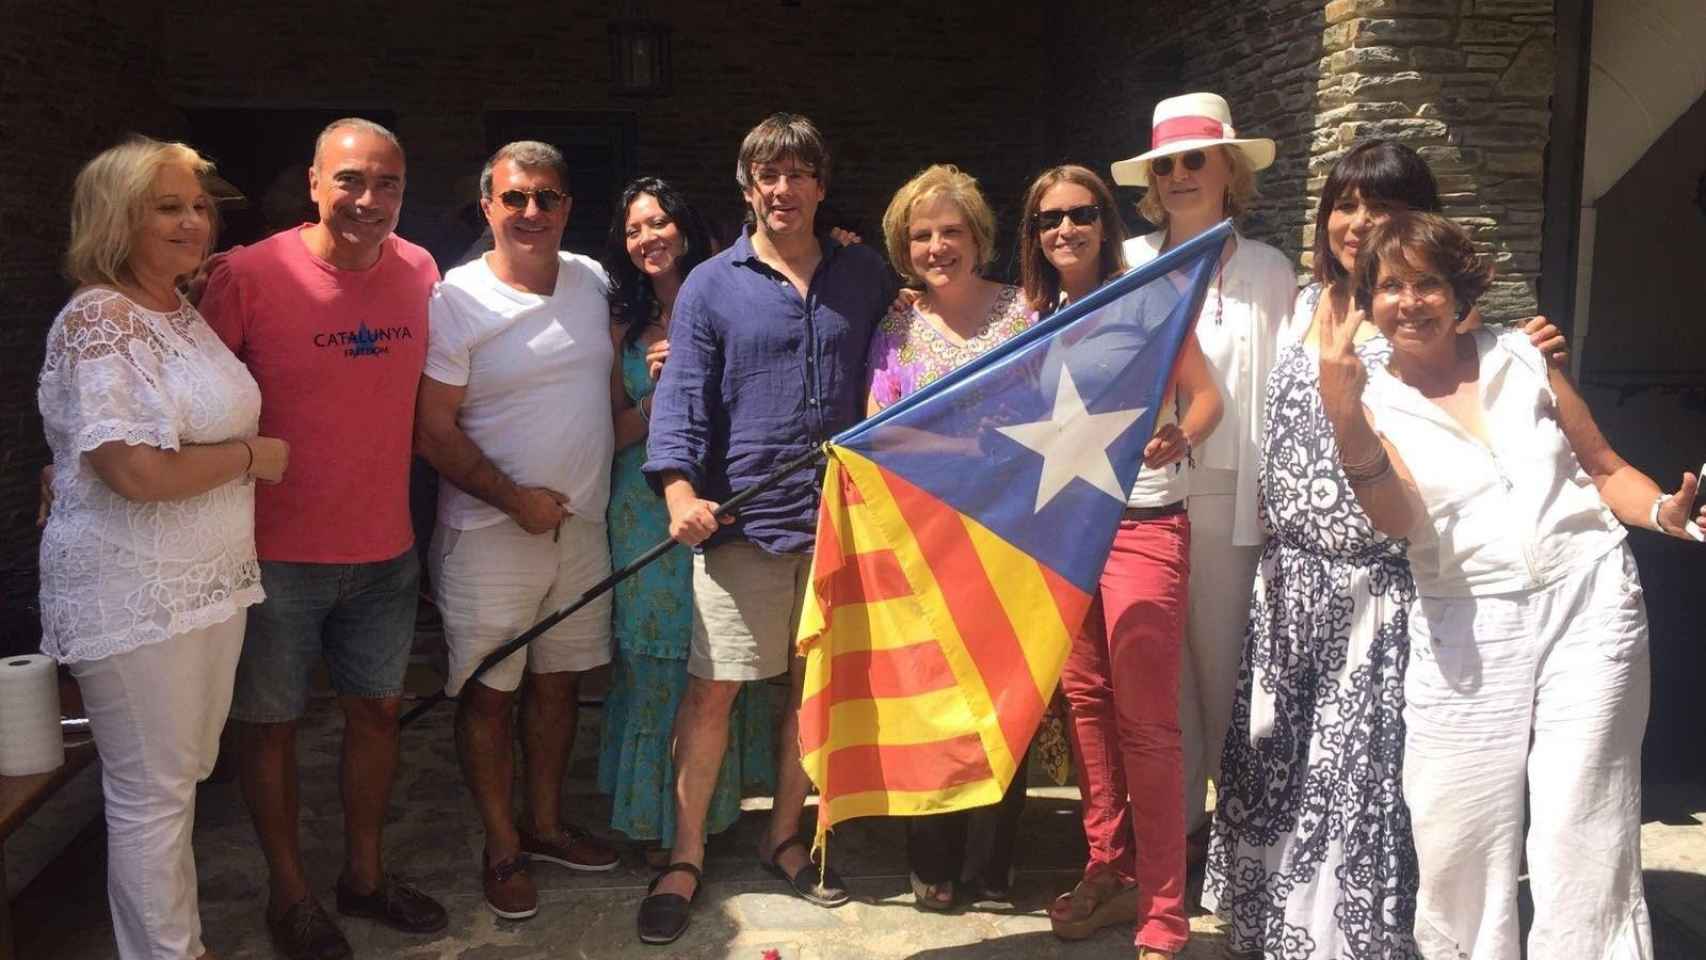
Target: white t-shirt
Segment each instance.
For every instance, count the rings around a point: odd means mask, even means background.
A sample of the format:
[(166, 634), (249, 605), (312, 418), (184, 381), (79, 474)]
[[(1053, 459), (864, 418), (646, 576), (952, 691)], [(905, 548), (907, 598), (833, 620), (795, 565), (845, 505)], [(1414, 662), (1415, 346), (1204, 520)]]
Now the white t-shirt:
[[(1283, 254), (1271, 246), (1239, 235), (1234, 251), (1208, 290), (1195, 331), (1225, 405), (1223, 416), (1215, 431), (1193, 455), (1199, 469), (1192, 485), (1192, 494), (1233, 493), (1233, 544), (1244, 546), (1260, 545), (1264, 535), (1257, 508), (1257, 489), (1267, 381), (1282, 342), (1296, 335), (1291, 329), (1293, 304), (1297, 286), (1295, 269)], [(1163, 230), (1125, 241), (1122, 252), (1134, 268), (1159, 256)]]
[[(435, 289), (429, 304), (430, 331), (425, 375), (443, 383), (467, 388), (458, 422), (465, 433), (496, 466), (518, 484), (547, 486), (568, 495), (570, 510), (587, 521), (604, 522), (614, 445), (610, 398), (613, 349), (609, 334), (608, 280), (600, 264), (589, 258), (563, 251), (554, 292), (548, 297), (522, 292), (497, 279), (483, 257), (449, 271)], [(438, 522), (453, 529), (477, 529), (507, 520), (500, 510), (447, 482), (440, 484)]]

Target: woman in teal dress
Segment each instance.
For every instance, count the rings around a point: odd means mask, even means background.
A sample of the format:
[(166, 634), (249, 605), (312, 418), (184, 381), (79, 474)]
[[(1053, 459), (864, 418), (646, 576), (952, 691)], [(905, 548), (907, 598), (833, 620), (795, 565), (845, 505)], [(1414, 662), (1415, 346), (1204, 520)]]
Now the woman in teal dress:
[[(668, 350), (668, 330), (673, 302), (687, 273), (712, 252), (708, 228), (677, 191), (662, 180), (647, 177), (626, 186), (609, 233), (606, 266), (611, 281), (612, 335), (617, 349), (611, 384), (616, 446), (607, 519), (612, 565), (623, 566), (668, 536), (668, 511), (642, 475), (652, 390)], [(606, 701), (598, 775), (599, 788), (613, 797), (612, 827), (656, 850), (668, 851), (674, 839), (675, 817), (672, 725), (687, 682), (686, 664), (692, 617), (691, 558), (686, 550), (673, 550), (616, 586), (614, 594), (612, 687)], [(730, 743), (708, 812), (707, 830), (716, 834), (737, 820), (743, 791), (766, 793), (773, 787), (775, 711), (771, 688), (763, 682), (752, 682), (739, 694), (730, 717)]]

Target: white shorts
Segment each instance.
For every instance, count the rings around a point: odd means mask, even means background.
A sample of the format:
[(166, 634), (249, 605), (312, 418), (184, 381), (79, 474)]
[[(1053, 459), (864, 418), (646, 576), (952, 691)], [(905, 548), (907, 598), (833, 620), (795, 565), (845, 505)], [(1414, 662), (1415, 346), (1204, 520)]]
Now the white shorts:
[[(436, 527), (429, 557), (433, 591), (444, 625), (449, 663), (445, 694), (455, 696), (484, 657), (578, 596), (611, 572), (606, 525), (572, 516), (560, 529), (560, 536), (528, 534), (512, 521), (470, 530)], [(479, 683), (494, 690), (509, 692), (518, 689), (524, 668), (533, 673), (581, 672), (608, 663), (611, 657), (611, 595), (608, 591), (481, 675)]]

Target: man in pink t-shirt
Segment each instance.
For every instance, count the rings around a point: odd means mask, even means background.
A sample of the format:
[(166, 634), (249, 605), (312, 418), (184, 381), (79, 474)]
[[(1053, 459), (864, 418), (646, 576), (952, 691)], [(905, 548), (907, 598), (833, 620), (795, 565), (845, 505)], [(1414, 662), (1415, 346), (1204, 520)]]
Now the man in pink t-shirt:
[(323, 655), (345, 717), (341, 780), (345, 822), (345, 866), (335, 888), (339, 913), (376, 919), (404, 932), (435, 933), (448, 923), (444, 908), (423, 893), (384, 874), (381, 863), (381, 831), (397, 766), (399, 697), (413, 639), (419, 572), (410, 520), (408, 490), (415, 397), (427, 348), (428, 300), (439, 273), (425, 250), (393, 235), (404, 191), (405, 158), (394, 134), (364, 119), (331, 123), (318, 138), (308, 184), (321, 219), (229, 253), (211, 269), (199, 306), (210, 324), (261, 385), (263, 433), (291, 443), (293, 467), (284, 483), (257, 488), (254, 522), (265, 602), (250, 608), (231, 712), (238, 724), (242, 788), (270, 870), (267, 921), (275, 943), (293, 960), (334, 960), (352, 955), (349, 943), (311, 893), (300, 853), (295, 730), (303, 712), (312, 665)]

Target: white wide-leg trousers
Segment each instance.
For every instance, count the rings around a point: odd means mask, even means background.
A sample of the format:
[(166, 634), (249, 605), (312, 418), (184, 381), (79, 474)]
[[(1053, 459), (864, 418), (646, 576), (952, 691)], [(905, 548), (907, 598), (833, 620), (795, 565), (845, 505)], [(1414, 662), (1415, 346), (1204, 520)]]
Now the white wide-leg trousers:
[[(1207, 825), (1206, 782), (1219, 776), (1219, 764), (1235, 700), (1239, 669), (1249, 617), (1252, 586), (1263, 549), (1259, 546), (1235, 546), (1232, 542), (1235, 497), (1230, 493), (1198, 494), (1194, 489), (1188, 504), (1191, 534), (1187, 624), (1181, 665), (1179, 715), (1183, 749), (1186, 832), (1191, 833)], [(1202, 471), (1213, 476), (1219, 471)]]
[(1416, 924), (1417, 942), (1427, 959), (1517, 960), (1520, 954), (1517, 897), (1523, 858), (1525, 800), (1529, 813), (1526, 841), (1528, 878), (1535, 909), (1526, 956), (1578, 960), (1651, 960), (1651, 933), (1643, 892), (1640, 851), (1640, 753), (1650, 696), (1647, 619), (1632, 556), (1625, 545), (1578, 572), (1534, 592), (1475, 598), (1419, 598), (1411, 614), (1412, 650), (1406, 680), (1404, 793), (1411, 811), (1421, 877)]
[(246, 618), (239, 614), (222, 622), (105, 658), (70, 665), (80, 687), (101, 761), (108, 837), (108, 892), (119, 956), (124, 960), (191, 960), (203, 952), (192, 841), (197, 783), (210, 773), (217, 758), (219, 736), (228, 712)]

